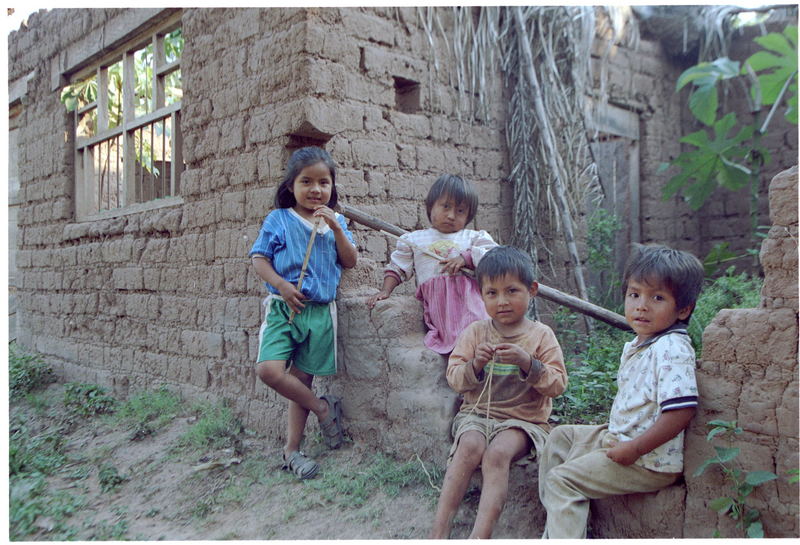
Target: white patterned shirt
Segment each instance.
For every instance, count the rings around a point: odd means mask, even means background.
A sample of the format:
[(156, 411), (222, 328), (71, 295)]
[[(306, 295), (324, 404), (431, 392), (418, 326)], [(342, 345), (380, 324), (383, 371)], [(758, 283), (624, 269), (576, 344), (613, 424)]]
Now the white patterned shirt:
[[(461, 255), (465, 258), (468, 267), (475, 267), (486, 252), (497, 245), (490, 235), (484, 230), (477, 231), (466, 228), (456, 232), (445, 234), (433, 228), (429, 228), (405, 233), (399, 239), (395, 249), (391, 255), (387, 270), (396, 273), (401, 281), (405, 281), (415, 275), (418, 287), (432, 278), (442, 275), (440, 262), (436, 259), (416, 250), (405, 241), (410, 242), (413, 246), (427, 250), (445, 259), (452, 258)], [(469, 251), (468, 255), (463, 254)]]
[[(662, 412), (698, 406), (698, 394), (695, 375), (696, 359), (690, 338), (683, 325), (677, 324), (671, 328), (637, 346), (634, 340), (624, 345), (617, 377), (618, 391), (611, 409), (609, 421), (609, 431), (621, 441), (630, 441), (652, 427)], [(635, 463), (650, 470), (661, 472), (683, 472), (683, 454), (684, 430), (677, 436), (640, 457)]]

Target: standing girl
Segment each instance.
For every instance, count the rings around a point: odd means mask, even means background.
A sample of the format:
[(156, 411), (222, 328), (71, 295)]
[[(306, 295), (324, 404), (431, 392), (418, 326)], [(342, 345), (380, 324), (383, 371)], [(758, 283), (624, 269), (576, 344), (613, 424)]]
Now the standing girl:
[[(302, 479), (312, 478), (318, 471), (318, 464), (299, 450), (309, 411), (317, 416), (325, 443), (330, 448), (338, 448), (343, 441), (341, 399), (331, 395), (316, 396), (311, 387), (314, 376), (333, 375), (336, 371), (336, 308), (334, 300), (343, 268), (354, 268), (357, 258), (356, 246), (342, 216), (332, 210), (336, 205), (335, 164), (327, 152), (316, 146), (295, 150), (287, 164), (285, 177), (276, 193), (273, 211), (268, 214), (249, 254), (255, 271), (266, 284), (269, 294), (265, 301), (265, 318), (260, 330), (257, 374), (262, 381), (289, 401), (286, 443), (283, 450), (283, 467)], [(304, 262), (313, 228), (317, 230), (306, 266)], [(296, 287), (302, 275), (302, 287)]]
[[(379, 293), (369, 298), (366, 305), (372, 309), (376, 302), (387, 298), (398, 285), (416, 273), (416, 297), (423, 302), (425, 323), (428, 329), (423, 343), (433, 351), (446, 355), (452, 351), (458, 334), (468, 325), (474, 321), (488, 318), (476, 280), (459, 272), (463, 266), (474, 268), (486, 252), (497, 244), (485, 230), (477, 231), (464, 228), (475, 216), (478, 204), (478, 196), (471, 184), (459, 176), (446, 174), (438, 178), (430, 189), (425, 202), (431, 228), (410, 232), (401, 236), (385, 270), (383, 285)], [(428, 253), (440, 256), (437, 260)]]

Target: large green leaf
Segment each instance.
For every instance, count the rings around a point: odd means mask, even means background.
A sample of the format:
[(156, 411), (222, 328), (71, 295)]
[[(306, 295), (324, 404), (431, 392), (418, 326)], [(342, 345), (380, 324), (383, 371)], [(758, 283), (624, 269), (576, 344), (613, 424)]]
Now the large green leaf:
[(777, 479), (777, 475), (771, 472), (763, 470), (756, 470), (748, 473), (745, 479), (745, 482), (753, 486), (757, 486), (775, 479)]
[(716, 86), (703, 86), (695, 90), (691, 95), (689, 99), (689, 106), (690, 110), (695, 116), (699, 120), (705, 125), (709, 126), (715, 121), (718, 104), (718, 96)]
[(789, 86), (789, 97), (787, 100), (787, 109), (785, 115), (787, 120), (796, 125), (798, 124), (798, 90), (796, 77), (794, 83)]
[(764, 538), (764, 534), (763, 527), (762, 523), (760, 521), (756, 521), (751, 524), (747, 527), (747, 534), (748, 538), (760, 539)]
[(681, 142), (695, 146), (697, 149), (682, 153), (671, 164), (680, 168), (680, 173), (672, 177), (665, 186), (662, 194), (664, 199), (668, 199), (681, 191), (693, 210), (699, 209), (718, 186), (734, 190), (739, 189), (749, 183), (749, 170), (741, 164), (749, 150), (740, 145), (752, 136), (754, 127), (745, 125), (733, 138), (727, 135), (735, 128), (737, 121), (735, 113), (731, 112), (713, 124), (713, 140), (705, 129), (681, 137)]
[(702, 463), (693, 473), (693, 477), (698, 477), (702, 475), (708, 467), (717, 462), (715, 459), (705, 459)]
[(734, 459), (739, 455), (740, 451), (739, 447), (724, 447), (714, 446), (717, 453), (717, 461), (721, 463), (729, 462)]
[[(766, 50), (759, 51), (750, 56), (745, 62), (756, 72), (763, 105), (775, 104), (787, 80), (791, 79), (795, 81), (794, 89), (787, 98), (787, 103), (792, 97), (796, 105), (796, 78), (798, 66), (797, 39), (797, 26), (789, 25), (780, 33), (772, 33), (753, 39)], [(755, 85), (751, 89), (751, 96), (756, 97), (758, 90)], [(746, 66), (742, 68), (742, 73), (746, 72)]]
[(708, 505), (709, 508), (721, 514), (726, 513), (733, 506), (734, 502), (733, 498), (727, 497), (720, 497), (710, 502)]
[(681, 89), (691, 82), (695, 87), (689, 99), (689, 107), (694, 116), (704, 124), (710, 126), (715, 121), (718, 105), (717, 82), (735, 77), (740, 73), (740, 63), (724, 57), (711, 62), (703, 62), (689, 68), (680, 75), (676, 85), (676, 91)]

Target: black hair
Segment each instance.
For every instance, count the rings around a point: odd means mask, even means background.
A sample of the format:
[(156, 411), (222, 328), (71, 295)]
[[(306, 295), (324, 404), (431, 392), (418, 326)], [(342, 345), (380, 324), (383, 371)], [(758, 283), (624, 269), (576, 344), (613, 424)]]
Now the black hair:
[(481, 287), (484, 278), (493, 279), (508, 275), (514, 275), (527, 287), (533, 286), (535, 280), (533, 263), (530, 256), (517, 248), (510, 246), (497, 246), (488, 251), (479, 262), (476, 268), (476, 277)]
[(285, 175), (276, 192), (274, 203), (274, 208), (293, 208), (297, 203), (294, 195), (291, 190), (295, 179), (300, 173), (302, 169), (320, 162), (324, 163), (330, 172), (332, 183), (331, 196), (327, 206), (334, 209), (338, 201), (338, 195), (335, 182), (336, 176), (336, 165), (329, 153), (323, 149), (315, 146), (310, 146), (298, 149), (293, 152), (287, 164)]
[[(705, 274), (703, 266), (699, 259), (690, 253), (655, 244), (634, 244), (623, 274), (622, 287), (623, 297), (627, 292), (628, 284), (631, 279), (650, 283), (663, 284), (675, 298), (677, 309), (681, 310), (689, 306), (694, 307), (701, 291)], [(683, 321), (688, 322), (688, 317)]]
[(472, 184), (459, 176), (451, 174), (444, 174), (437, 179), (431, 187), (425, 200), (428, 219), (431, 220), (431, 211), (436, 201), (443, 196), (447, 196), (453, 199), (457, 205), (464, 204), (468, 205), (467, 224), (473, 219), (477, 211), (478, 203), (478, 196)]

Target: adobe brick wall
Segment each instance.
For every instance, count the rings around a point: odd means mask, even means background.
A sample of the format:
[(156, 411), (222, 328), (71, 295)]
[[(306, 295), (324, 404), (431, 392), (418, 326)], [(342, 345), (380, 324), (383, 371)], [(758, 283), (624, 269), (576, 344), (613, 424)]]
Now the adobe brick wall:
[[(182, 19), (184, 37), (182, 123), (187, 169), (182, 179), (182, 205), (92, 222), (75, 222), (73, 211), (73, 150), (69, 140), (71, 117), (58, 99), (66, 75), (117, 44), (126, 33), (164, 15), (161, 10), (99, 10), (57, 9), (32, 15), (27, 27), (10, 36), (10, 82), (31, 75), (20, 118), (19, 155), (20, 199), (18, 249), (21, 343), (53, 361), (61, 378), (111, 385), (119, 394), (168, 382), (187, 395), (230, 399), (247, 424), (278, 437), (283, 433), (284, 401), (258, 382), (253, 371), (264, 287), (245, 258), (272, 200), (291, 148), (308, 141), (324, 143), (338, 163), (338, 187), (349, 203), (409, 230), (427, 225), (422, 198), (435, 178), (446, 170), (464, 175), (477, 185), (483, 202), (474, 225), (502, 236), (510, 230), (509, 185), (498, 183), (506, 171), (501, 99), (494, 100), (494, 122), (458, 120), (446, 73), (433, 70), (433, 54), (413, 8), (368, 8), (364, 9), (185, 9)], [(363, 268), (349, 274), (351, 284), (379, 286), (379, 270), (394, 241), (353, 224)], [(421, 82), (420, 112), (407, 114), (396, 109), (394, 77)], [(447, 60), (439, 43), (439, 63)], [(410, 284), (397, 293), (413, 293)]]
[(773, 177), (769, 187), (770, 220), (772, 224), (768, 237), (760, 247), (765, 279), (760, 307), (753, 309), (723, 310), (705, 330), (703, 359), (697, 372), (702, 403), (687, 439), (687, 505), (686, 534), (705, 538), (716, 527), (724, 537), (738, 537), (728, 518), (719, 516), (705, 507), (708, 502), (727, 493), (719, 474), (712, 471), (698, 478), (690, 477), (696, 467), (714, 451), (705, 439), (708, 429), (705, 422), (716, 419), (737, 421), (744, 431), (734, 444), (742, 449), (738, 460), (746, 471), (767, 470), (779, 475), (779, 480), (762, 485), (747, 502), (759, 509), (767, 537), (797, 537), (800, 532), (798, 525), (798, 487), (788, 483), (787, 471), (798, 468), (798, 245), (798, 171), (796, 166)]
[[(338, 185), (350, 204), (408, 230), (428, 225), (422, 200), (432, 181), (445, 170), (464, 175), (476, 183), (482, 203), (474, 223), (505, 243), (511, 237), (510, 201), (499, 74), (491, 121), (459, 121), (445, 72), (434, 71), (433, 54), (412, 8), (353, 8), (349, 9), (185, 9), (182, 20), (186, 46), (182, 60), (184, 156), (189, 166), (183, 177), (182, 205), (92, 222), (75, 222), (73, 210), (73, 157), (70, 116), (59, 101), (64, 76), (100, 51), (113, 47), (129, 31), (161, 15), (158, 9), (59, 9), (33, 15), (27, 28), (9, 36), (9, 82), (30, 76), (19, 120), (19, 227), (17, 243), (20, 343), (45, 355), (62, 380), (78, 380), (110, 386), (119, 394), (167, 383), (187, 396), (229, 400), (246, 423), (278, 442), (283, 435), (285, 402), (258, 381), (253, 372), (264, 288), (245, 258), (269, 207), (291, 147), (302, 141), (324, 141), (339, 165)], [(348, 430), (355, 441), (441, 464), (450, 440), (446, 432), (456, 399), (443, 382), (443, 360), (423, 350), (421, 312), (410, 282), (369, 313), (363, 305), (365, 297), (380, 283), (381, 269), (394, 243), (356, 224), (352, 226), (359, 248), (359, 266), (344, 275), (339, 299), (341, 374), (319, 381), (319, 389), (335, 388), (344, 393)], [(612, 66), (612, 94), (641, 113), (642, 183), (656, 184), (655, 168), (677, 148), (678, 99), (668, 83), (676, 73), (656, 44), (645, 42), (637, 53), (621, 48)], [(695, 240), (680, 230), (688, 211), (651, 201), (654, 213), (644, 214), (646, 237), (667, 242)], [(419, 113), (401, 113), (395, 104), (394, 77), (419, 81), (422, 89)], [(523, 518), (524, 506), (509, 506), (508, 512), (521, 514), (500, 522), (508, 537), (538, 536), (542, 512)], [(575, 290), (561, 267), (545, 283), (574, 294)], [(780, 273), (787, 265), (766, 254), (776, 277), (789, 287), (792, 273)], [(764, 291), (773, 302), (791, 298), (772, 281)], [(516, 491), (530, 506), (535, 487)], [(530, 466), (515, 482), (533, 484)], [(437, 62), (450, 62), (441, 45)], [(642, 209), (655, 190), (648, 186)], [(646, 231), (659, 220), (665, 227)]]

